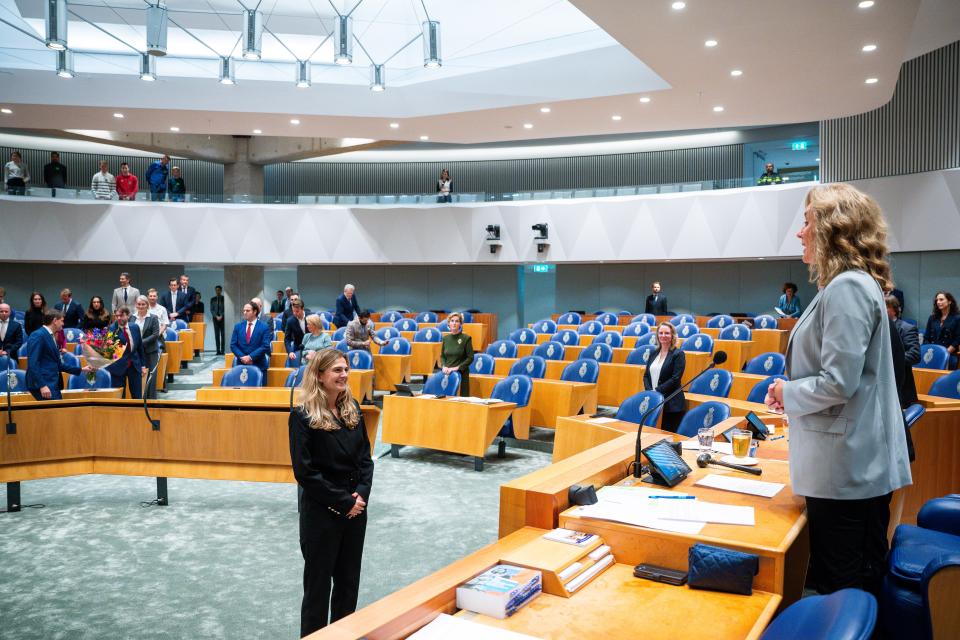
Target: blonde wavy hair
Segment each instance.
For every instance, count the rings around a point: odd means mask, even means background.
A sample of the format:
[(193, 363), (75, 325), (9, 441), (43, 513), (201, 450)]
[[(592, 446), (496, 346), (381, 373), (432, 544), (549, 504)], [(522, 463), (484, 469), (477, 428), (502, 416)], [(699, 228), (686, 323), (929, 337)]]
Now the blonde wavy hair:
[[(336, 421), (333, 414), (327, 407), (327, 393), (320, 383), (320, 376), (341, 360), (349, 367), (346, 355), (336, 349), (328, 348), (317, 352), (310, 360), (304, 373), (301, 384), (302, 394), (300, 407), (309, 419), (310, 428), (328, 431), (338, 430), (340, 426)], [(348, 385), (335, 401), (342, 421), (350, 430), (359, 425), (360, 413)]]
[(813, 260), (809, 265), (810, 281), (821, 287), (825, 286), (844, 271), (861, 270), (872, 276), (884, 291), (890, 291), (894, 286), (888, 261), (887, 225), (880, 207), (872, 197), (845, 183), (832, 183), (811, 188), (805, 199), (805, 206), (812, 213), (813, 236)]

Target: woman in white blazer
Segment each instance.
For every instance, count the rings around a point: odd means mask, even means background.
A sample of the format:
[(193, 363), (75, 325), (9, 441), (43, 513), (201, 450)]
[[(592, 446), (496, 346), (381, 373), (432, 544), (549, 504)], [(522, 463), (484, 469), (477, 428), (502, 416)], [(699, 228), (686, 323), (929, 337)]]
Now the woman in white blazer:
[(790, 430), (790, 475), (794, 493), (806, 498), (811, 550), (808, 584), (822, 594), (853, 586), (877, 593), (885, 568), (891, 492), (911, 483), (905, 431), (897, 393), (883, 291), (893, 287), (888, 261), (887, 227), (876, 201), (849, 185), (838, 183), (814, 187), (806, 196), (803, 227), (798, 234), (812, 279), (821, 289), (796, 323), (787, 347), (787, 382), (779, 381), (769, 387), (767, 405), (788, 414)]

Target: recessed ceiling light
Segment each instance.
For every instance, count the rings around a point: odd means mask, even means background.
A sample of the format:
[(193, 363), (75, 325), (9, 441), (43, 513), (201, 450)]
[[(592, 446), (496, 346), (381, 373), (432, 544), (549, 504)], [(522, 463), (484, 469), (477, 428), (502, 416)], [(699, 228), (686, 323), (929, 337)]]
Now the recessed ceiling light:
[(254, 129), (253, 132), (253, 134), (258, 135), (262, 133), (262, 130), (260, 129)]
[(640, 102), (645, 104), (650, 102), (651, 100), (651, 98), (647, 96), (644, 96), (639, 98), (639, 102)]
[(860, 9), (865, 9), (873, 7), (875, 3), (873, 0), (863, 0), (857, 4)]
[(878, 82), (878, 78), (873, 77), (865, 79), (865, 84), (875, 84)]
[(682, 10), (686, 7), (686, 3), (681, 1), (676, 1), (671, 4), (671, 8), (674, 10), (678, 11)]
[(116, 118), (120, 119), (124, 118), (124, 115), (125, 114), (117, 112), (119, 113), (113, 113), (113, 117)]
[(540, 112), (543, 113), (549, 113), (551, 112), (551, 108), (546, 106), (540, 108)]
[(531, 129), (533, 128), (533, 124), (531, 123), (524, 123), (523, 126), (523, 128), (527, 129)]
[(429, 140), (429, 136), (425, 135), (422, 135), (419, 137), (421, 141), (427, 141)]
[(622, 116), (618, 115), (614, 115), (610, 117), (614, 121), (618, 121), (622, 120)]
[(873, 44), (867, 44), (862, 47), (862, 51), (865, 52), (872, 52), (876, 50), (877, 49), (877, 45)]
[(733, 77), (737, 77), (742, 76), (743, 72), (742, 70), (738, 69), (735, 69), (731, 70), (730, 75)]
[(171, 126), (170, 129), (171, 132), (179, 132), (180, 130), (180, 128), (176, 126)]
[(7, 114), (9, 114), (8, 115), (13, 113), (11, 109), (7, 108), (0, 108), (0, 113)]
[(298, 125), (300, 124), (300, 120), (298, 119), (291, 119), (290, 122), (290, 124), (294, 125)]
[(705, 46), (710, 48), (715, 47), (719, 44), (718, 43), (717, 41), (713, 39), (709, 39), (704, 42)]
[(713, 107), (713, 111), (718, 113), (724, 111), (724, 107), (719, 105)]
[(815, 159), (816, 162), (820, 162), (820, 157), (818, 157), (816, 158)]
[(398, 124), (400, 123), (393, 122), (389, 124), (389, 127), (393, 129), (398, 129), (400, 125)]

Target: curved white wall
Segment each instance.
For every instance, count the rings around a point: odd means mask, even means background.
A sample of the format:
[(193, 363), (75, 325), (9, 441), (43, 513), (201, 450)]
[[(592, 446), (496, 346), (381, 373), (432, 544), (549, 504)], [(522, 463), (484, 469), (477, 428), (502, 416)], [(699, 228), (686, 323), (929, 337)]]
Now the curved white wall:
[[(276, 206), (129, 203), (0, 198), (0, 260), (141, 263), (242, 264), (349, 264), (512, 263), (542, 260), (554, 263), (681, 260), (711, 260), (797, 257), (801, 249), (795, 235), (802, 217), (802, 202), (809, 183), (770, 187), (616, 198), (465, 204), (440, 207)], [(924, 251), (960, 248), (960, 170), (953, 170), (863, 181), (857, 185), (878, 198), (890, 221), (893, 251)], [(531, 224), (548, 223), (551, 243), (547, 252), (538, 256)], [(503, 247), (493, 256), (484, 240), (487, 224), (501, 224)]]

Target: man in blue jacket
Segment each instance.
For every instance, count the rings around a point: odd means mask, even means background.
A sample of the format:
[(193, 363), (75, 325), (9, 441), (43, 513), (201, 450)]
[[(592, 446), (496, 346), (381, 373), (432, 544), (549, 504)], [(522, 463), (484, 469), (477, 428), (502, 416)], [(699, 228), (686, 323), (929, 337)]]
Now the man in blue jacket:
[(15, 369), (20, 349), (23, 345), (24, 335), (22, 324), (12, 317), (12, 311), (10, 305), (6, 303), (0, 302), (0, 356), (8, 356), (12, 361)]
[(168, 167), (170, 160), (169, 155), (163, 155), (161, 159), (153, 161), (145, 173), (145, 178), (148, 184), (152, 201), (163, 201), (165, 198), (168, 179)]
[(343, 292), (336, 300), (335, 314), (333, 321), (337, 328), (346, 327), (348, 323), (354, 319), (355, 315), (359, 315), (360, 309), (355, 293), (355, 287), (351, 284), (347, 284), (344, 288)]
[(129, 385), (132, 399), (142, 399), (142, 376), (146, 374), (148, 370), (146, 366), (147, 360), (139, 326), (135, 323), (130, 323), (130, 309), (126, 306), (120, 306), (116, 312), (116, 321), (108, 328), (119, 336), (120, 343), (126, 347), (123, 355), (109, 367), (113, 387), (124, 389), (124, 397), (126, 397), (126, 385)]
[(243, 307), (242, 313), (244, 319), (236, 324), (232, 333), (230, 348), (236, 359), (236, 364), (243, 364), (256, 366), (263, 372), (265, 381), (269, 362), (271, 350), (272, 332), (266, 323), (258, 319), (260, 311), (259, 305), (248, 302)]
[(56, 310), (48, 310), (43, 317), (44, 327), (29, 334), (26, 346), (28, 361), (26, 375), (26, 387), (36, 400), (60, 400), (61, 396), (58, 382), (63, 371), (76, 375), (84, 371), (92, 371), (93, 367), (87, 366), (83, 368), (68, 366), (63, 363), (54, 335), (63, 328), (63, 314)]

